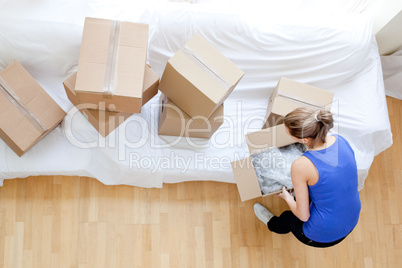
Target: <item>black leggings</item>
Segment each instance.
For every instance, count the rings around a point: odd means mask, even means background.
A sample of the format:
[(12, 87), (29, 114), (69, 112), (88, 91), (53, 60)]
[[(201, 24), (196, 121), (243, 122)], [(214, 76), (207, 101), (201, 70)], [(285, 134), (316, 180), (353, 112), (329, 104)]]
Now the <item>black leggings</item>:
[(303, 221), (298, 218), (289, 210), (284, 212), (278, 217), (274, 216), (268, 223), (267, 225), (270, 231), (280, 234), (284, 234), (292, 232), (295, 237), (301, 242), (309, 246), (323, 248), (332, 246), (337, 244), (343, 240), (346, 236), (340, 239), (333, 242), (324, 243), (313, 241), (305, 236), (302, 229), (303, 225)]

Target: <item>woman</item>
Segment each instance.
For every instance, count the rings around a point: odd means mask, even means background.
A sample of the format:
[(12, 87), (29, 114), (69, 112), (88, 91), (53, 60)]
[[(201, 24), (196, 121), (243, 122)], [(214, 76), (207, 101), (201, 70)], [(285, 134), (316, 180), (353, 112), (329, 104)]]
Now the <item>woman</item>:
[(279, 196), (285, 200), (290, 207), (290, 211), (283, 212), (278, 218), (257, 202), (254, 208), (256, 216), (273, 232), (281, 234), (292, 232), (298, 240), (305, 244), (315, 247), (327, 247), (335, 245), (344, 239), (354, 228), (358, 222), (361, 206), (358, 189), (358, 179), (356, 163), (353, 150), (345, 139), (338, 135), (326, 135), (333, 126), (333, 118), (331, 112), (323, 110), (316, 110), (305, 108), (298, 108), (285, 116), (284, 121), (288, 133), (295, 141), (306, 144), (308, 150), (291, 164), (291, 176), (294, 189), (295, 199), (284, 187)]

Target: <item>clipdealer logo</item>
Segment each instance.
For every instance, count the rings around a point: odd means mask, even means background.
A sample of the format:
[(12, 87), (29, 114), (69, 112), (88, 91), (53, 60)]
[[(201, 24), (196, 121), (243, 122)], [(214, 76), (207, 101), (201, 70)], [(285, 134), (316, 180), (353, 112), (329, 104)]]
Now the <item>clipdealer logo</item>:
[[(147, 112), (140, 114), (134, 114), (126, 120), (106, 137), (102, 137), (94, 128), (90, 134), (87, 130), (93, 126), (82, 116), (80, 109), (94, 109), (93, 104), (80, 105), (71, 109), (63, 122), (62, 128), (69, 142), (75, 146), (82, 149), (103, 148), (109, 149), (108, 153), (114, 154), (119, 162), (124, 162), (132, 169), (144, 169), (153, 172), (157, 170), (174, 170), (182, 173), (191, 168), (198, 170), (209, 169), (230, 168), (231, 162), (242, 160), (250, 154), (244, 150), (245, 134), (259, 131), (265, 120), (264, 116), (243, 116), (242, 101), (237, 101), (236, 106), (236, 113), (229, 116), (224, 116), (223, 123), (210, 139), (196, 139), (187, 137), (163, 136), (158, 136), (158, 121), (159, 103), (151, 103)], [(234, 149), (244, 154), (234, 153), (227, 155), (209, 155), (205, 153), (213, 149)], [(335, 133), (340, 133), (336, 120), (339, 108), (335, 101), (332, 105), (335, 122), (334, 127)], [(191, 150), (191, 157), (181, 154), (177, 149)], [(266, 147), (266, 145), (254, 144), (248, 140), (248, 145), (252, 148)], [(275, 134), (268, 143), (275, 144), (276, 134)], [(86, 124), (84, 131), (80, 129)], [(334, 166), (338, 163), (329, 163)], [(248, 164), (239, 162), (235, 164)], [(174, 153), (168, 151), (175, 151)]]
[(130, 169), (144, 169), (149, 170), (153, 173), (155, 173), (159, 170), (169, 170), (183, 174), (189, 169), (202, 170), (217, 170), (231, 168), (231, 161), (237, 161), (245, 157), (249, 156), (249, 154), (242, 155), (238, 153), (234, 153), (234, 158), (227, 156), (215, 156), (207, 155), (204, 153), (196, 153), (190, 156), (184, 156), (172, 151), (168, 155), (156, 157), (143, 157), (139, 152), (133, 152), (129, 154), (129, 163)]

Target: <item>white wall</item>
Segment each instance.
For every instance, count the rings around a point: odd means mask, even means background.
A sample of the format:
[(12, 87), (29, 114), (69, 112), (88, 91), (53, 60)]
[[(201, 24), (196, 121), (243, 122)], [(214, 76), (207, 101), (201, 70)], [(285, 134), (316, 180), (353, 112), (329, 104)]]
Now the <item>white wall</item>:
[(374, 34), (378, 32), (395, 16), (402, 10), (402, 0), (372, 0), (368, 6), (364, 9), (362, 13), (370, 15), (375, 18), (374, 30)]

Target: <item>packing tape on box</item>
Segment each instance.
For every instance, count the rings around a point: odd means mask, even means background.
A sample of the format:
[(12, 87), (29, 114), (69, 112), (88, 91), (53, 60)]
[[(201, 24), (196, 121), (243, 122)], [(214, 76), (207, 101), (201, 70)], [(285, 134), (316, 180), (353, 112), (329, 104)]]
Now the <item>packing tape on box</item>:
[(105, 73), (104, 83), (103, 88), (103, 92), (106, 94), (113, 95), (117, 85), (117, 77), (115, 77), (117, 66), (117, 58), (118, 44), (120, 33), (120, 27), (121, 21), (112, 21), (112, 24), (110, 30), (109, 42), (107, 59)]
[(305, 106), (310, 106), (311, 108), (322, 109), (323, 107), (324, 106), (313, 102), (309, 100), (304, 99), (294, 95), (282, 92), (279, 92), (278, 95), (279, 96), (287, 99), (294, 102), (301, 103)]
[(0, 79), (0, 90), (11, 103), (28, 119), (31, 124), (35, 126), (38, 130), (46, 132), (47, 128), (42, 124), (38, 117), (35, 116), (25, 105), (16, 94), (5, 82), (1, 77)]
[(218, 83), (226, 90), (230, 89), (231, 85), (229, 82), (219, 75), (217, 71), (216, 71), (194, 51), (189, 47), (186, 44), (181, 50), (192, 59), (194, 63), (195, 63), (202, 69), (212, 78)]

